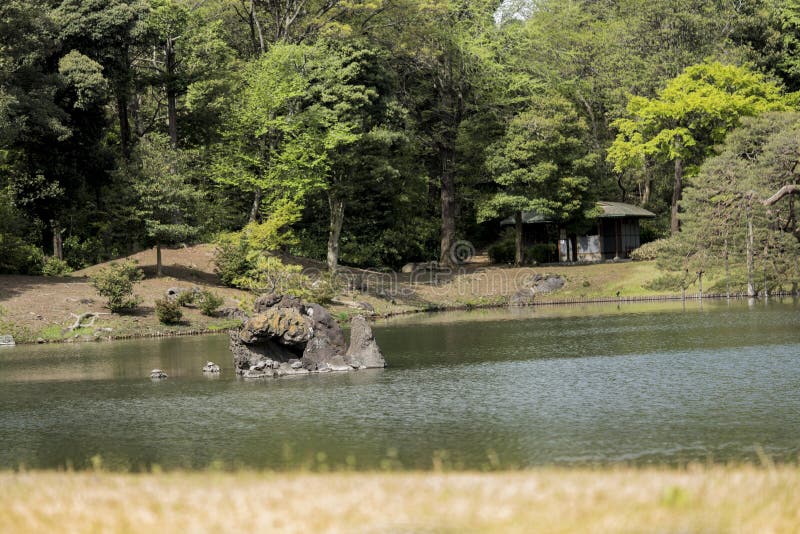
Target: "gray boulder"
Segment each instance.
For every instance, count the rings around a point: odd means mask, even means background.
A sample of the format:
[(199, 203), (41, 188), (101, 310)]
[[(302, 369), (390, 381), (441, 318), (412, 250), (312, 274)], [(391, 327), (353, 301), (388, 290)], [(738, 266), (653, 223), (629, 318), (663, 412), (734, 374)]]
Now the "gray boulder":
[(563, 277), (556, 275), (546, 275), (535, 281), (535, 284), (533, 288), (536, 293), (544, 294), (557, 291), (564, 287), (565, 281)]
[(338, 323), (325, 308), (317, 304), (305, 304), (296, 298), (270, 294), (258, 298), (255, 307), (257, 313), (245, 321), (241, 329), (230, 334), (230, 347), (233, 354), (235, 372), (243, 377), (254, 378), (307, 374), (311, 372), (343, 371), (369, 367), (385, 367), (385, 362), (365, 319), (360, 315), (354, 320), (353, 342), (348, 352), (343, 333)]
[(351, 334), (350, 345), (346, 353), (346, 359), (349, 364), (356, 368), (381, 368), (386, 367), (386, 362), (375, 339), (370, 326), (365, 317), (361, 315), (356, 315), (351, 320)]
[(15, 346), (15, 342), (12, 335), (0, 335), (0, 346)]
[(509, 305), (514, 306), (527, 306), (533, 304), (536, 293), (535, 289), (531, 288), (523, 288), (514, 293), (509, 299)]
[(317, 370), (337, 357), (341, 357), (345, 352), (342, 348), (332, 343), (330, 339), (323, 335), (316, 336), (308, 343), (302, 356), (303, 366), (311, 371)]
[(237, 307), (225, 307), (218, 310), (217, 311), (218, 316), (228, 319), (235, 319), (240, 320), (243, 324), (249, 317), (246, 312)]
[(233, 354), (234, 369), (237, 374), (243, 374), (247, 370), (254, 368), (262, 363), (289, 361), (289, 360), (299, 357), (286, 346), (270, 341), (254, 344), (247, 344), (242, 341), (238, 332), (235, 331), (230, 333), (230, 348)]

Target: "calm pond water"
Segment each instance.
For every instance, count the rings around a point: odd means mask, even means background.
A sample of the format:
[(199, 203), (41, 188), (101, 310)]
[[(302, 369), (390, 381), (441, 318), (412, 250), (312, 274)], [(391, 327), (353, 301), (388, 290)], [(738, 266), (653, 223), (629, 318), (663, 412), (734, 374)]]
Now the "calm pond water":
[[(457, 468), (522, 467), (545, 464), (680, 463), (693, 460), (718, 462), (755, 460), (760, 449), (778, 461), (797, 461), (800, 453), (800, 304), (793, 302), (727, 302), (644, 304), (536, 308), (408, 317), (379, 323), (374, 330), (390, 369), (247, 382), (232, 375), (226, 336), (69, 345), (25, 346), (0, 350), (0, 468), (86, 467), (97, 454), (107, 467), (138, 470), (157, 464), (165, 468), (248, 467), (278, 469), (293, 467), (430, 468), (435, 464)], [(213, 379), (200, 371), (207, 359), (222, 364), (223, 374)], [(148, 378), (150, 369), (163, 368), (171, 378), (157, 383)]]

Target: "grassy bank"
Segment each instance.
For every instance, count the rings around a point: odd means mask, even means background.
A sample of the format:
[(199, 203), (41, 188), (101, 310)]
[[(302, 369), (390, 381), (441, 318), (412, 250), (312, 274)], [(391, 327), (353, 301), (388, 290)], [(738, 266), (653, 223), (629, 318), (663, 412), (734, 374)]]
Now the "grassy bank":
[(552, 469), (507, 473), (381, 473), (301, 474), (215, 473), (126, 474), (33, 472), (0, 474), (0, 532), (138, 532), (142, 531), (237, 532), (607, 532), (797, 532), (800, 527), (800, 471), (797, 467), (759, 468), (746, 466), (690, 468), (686, 470), (648, 469), (564, 470)]
[[(167, 326), (159, 323), (154, 312), (154, 303), (171, 287), (196, 287), (214, 292), (224, 298), (224, 307), (251, 307), (254, 296), (247, 292), (222, 286), (214, 272), (214, 248), (210, 244), (163, 251), (165, 277), (155, 277), (155, 254), (153, 250), (140, 252), (132, 257), (145, 271), (147, 278), (136, 285), (135, 292), (143, 299), (135, 313), (126, 315), (109, 314), (104, 301), (91, 286), (87, 277), (102, 266), (97, 266), (62, 277), (0, 276), (0, 334), (11, 334), (20, 342), (82, 341), (147, 336), (177, 335), (222, 330), (237, 326), (236, 320), (203, 316), (197, 308), (183, 308), (184, 318), (180, 324)], [(537, 275), (558, 275), (564, 279), (564, 287), (554, 293), (536, 296), (536, 302), (608, 298), (636, 298), (644, 296), (667, 296), (670, 292), (647, 289), (649, 283), (660, 275), (653, 262), (631, 262), (568, 266), (560, 265), (514, 268), (477, 262), (460, 267), (453, 272), (429, 273), (380, 273), (348, 268), (342, 270), (342, 291), (337, 300), (342, 303), (329, 306), (340, 320), (364, 311), (346, 304), (367, 303), (381, 316), (444, 309), (504, 306), (518, 290), (531, 287)], [(77, 315), (86, 312), (101, 313), (91, 327), (69, 330)], [(303, 259), (294, 259), (298, 264), (318, 270), (325, 268), (321, 263)], [(361, 290), (346, 289), (355, 286)]]

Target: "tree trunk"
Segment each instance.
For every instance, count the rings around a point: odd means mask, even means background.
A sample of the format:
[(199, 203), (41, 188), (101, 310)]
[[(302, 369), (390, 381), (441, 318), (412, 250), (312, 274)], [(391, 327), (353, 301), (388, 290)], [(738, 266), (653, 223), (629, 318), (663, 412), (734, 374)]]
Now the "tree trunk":
[(652, 185), (652, 179), (648, 176), (646, 176), (644, 182), (642, 196), (640, 205), (645, 208), (649, 204), (651, 195)]
[(515, 265), (522, 265), (523, 261), (523, 235), (522, 212), (518, 211), (514, 213), (515, 227)]
[(63, 260), (63, 245), (62, 230), (59, 223), (56, 221), (51, 221), (51, 225), (53, 234), (53, 256), (59, 260)]
[(131, 140), (130, 125), (128, 115), (128, 97), (126, 89), (118, 88), (118, 92), (116, 96), (118, 117), (120, 133), (120, 145), (122, 153), (125, 159), (130, 158), (131, 146)]
[(327, 265), (330, 273), (335, 273), (338, 265), (339, 247), (339, 241), (344, 219), (344, 200), (336, 199), (329, 195), (330, 217), (330, 222), (328, 243), (327, 250)]
[(730, 284), (729, 263), (728, 242), (726, 238), (724, 245), (724, 261), (726, 284), (726, 298), (730, 299)]
[(671, 206), (671, 234), (677, 234), (680, 230), (680, 223), (678, 215), (679, 202), (682, 198), (682, 188), (683, 166), (683, 162), (681, 158), (676, 158), (674, 165), (674, 184), (672, 201)]
[(251, 37), (253, 41), (254, 48), (257, 53), (263, 54), (265, 51), (265, 44), (262, 30), (255, 11), (255, 5), (254, 0), (250, 0), (250, 10), (249, 14), (250, 20)]
[(750, 297), (755, 297), (757, 293), (755, 288), (754, 281), (754, 237), (752, 220), (749, 219), (749, 208), (748, 211), (748, 220), (747, 224), (748, 228), (747, 244), (746, 248), (747, 262), (747, 295)]
[(176, 68), (176, 62), (174, 46), (174, 40), (171, 36), (166, 39), (165, 52), (165, 57), (166, 79), (165, 88), (167, 100), (168, 114), (168, 130), (172, 148), (176, 149), (178, 145), (177, 116), (177, 91), (175, 86)]
[(249, 222), (258, 222), (260, 219), (260, 212), (262, 196), (262, 191), (260, 187), (256, 187), (254, 194), (254, 198), (253, 202), (249, 216)]
[(441, 219), (442, 217), (441, 232), (440, 263), (447, 266), (453, 266), (454, 261), (451, 254), (455, 241), (455, 150), (451, 148), (445, 148), (442, 154), (441, 197)]
[(698, 285), (699, 297), (702, 301), (703, 295), (703, 290), (702, 279), (703, 273), (704, 272), (700, 271), (697, 273), (698, 277)]
[(161, 246), (159, 242), (156, 246), (156, 273), (157, 277), (161, 277), (163, 275), (162, 270), (162, 257)]
[(129, 117), (129, 104), (130, 96), (129, 89), (130, 83), (129, 79), (130, 67), (129, 52), (127, 46), (123, 46), (121, 53), (121, 59), (126, 68), (126, 75), (116, 81), (114, 90), (116, 98), (118, 119), (120, 132), (120, 145), (122, 153), (125, 159), (129, 159), (131, 152), (131, 131)]

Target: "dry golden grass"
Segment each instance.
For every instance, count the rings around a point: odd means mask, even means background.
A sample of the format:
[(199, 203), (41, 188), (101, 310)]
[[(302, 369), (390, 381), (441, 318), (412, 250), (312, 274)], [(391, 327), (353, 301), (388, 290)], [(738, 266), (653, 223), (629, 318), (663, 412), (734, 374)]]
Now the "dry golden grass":
[(748, 467), (695, 467), (684, 470), (623, 468), (599, 470), (546, 469), (523, 472), (491, 473), (350, 473), (328, 474), (193, 473), (148, 474), (74, 473), (41, 472), (0, 474), (0, 531), (5, 532), (343, 532), (668, 532), (738, 532), (785, 533), (800, 532), (800, 470), (796, 467), (760, 468)]

